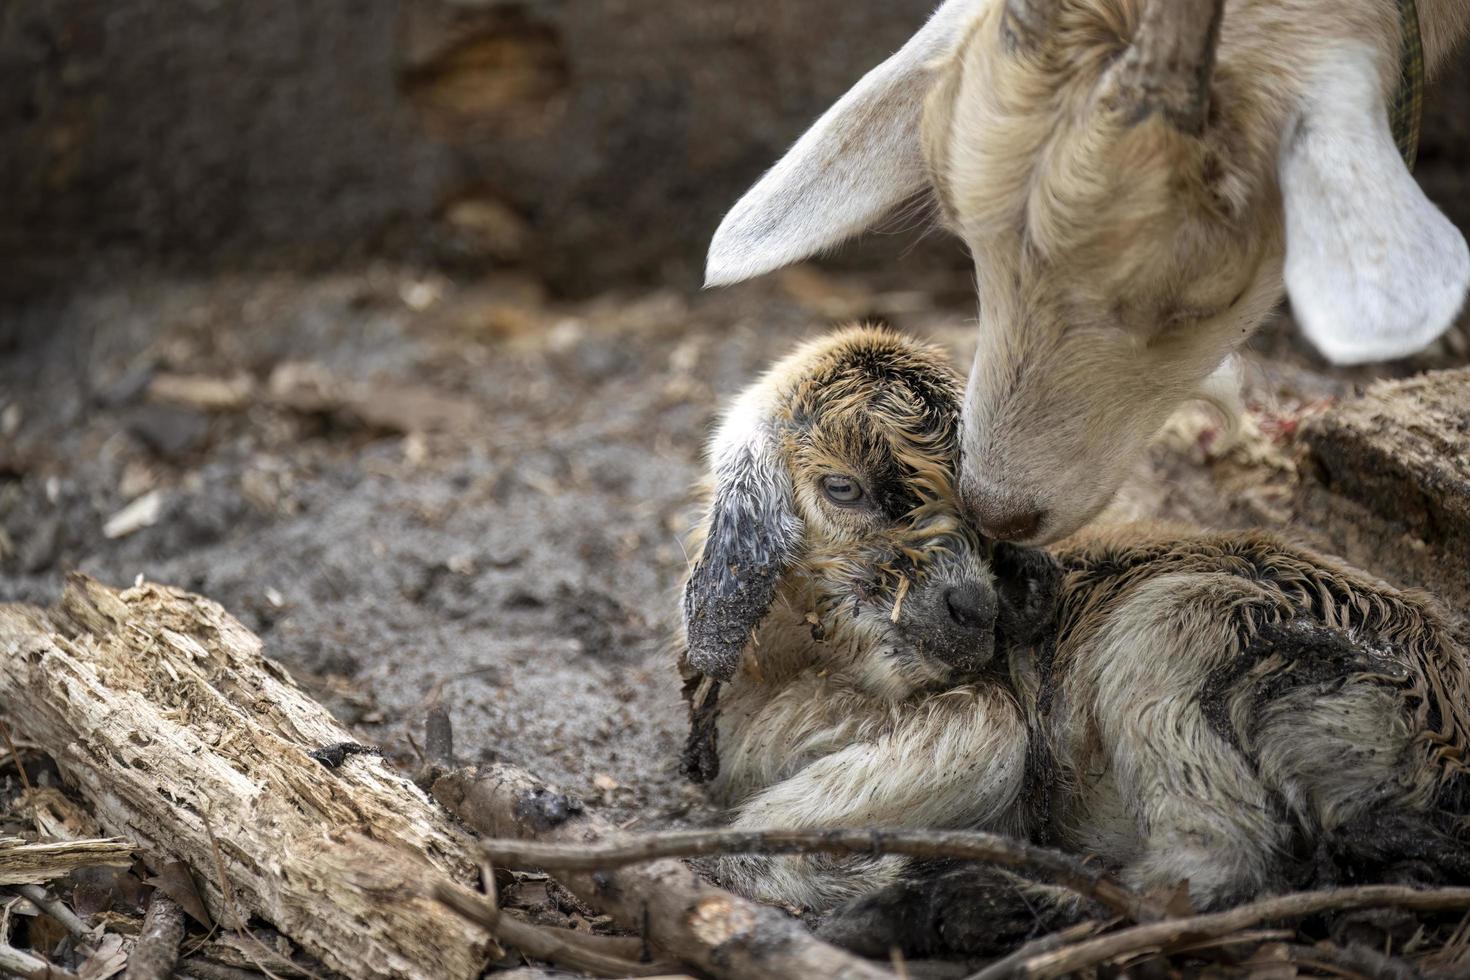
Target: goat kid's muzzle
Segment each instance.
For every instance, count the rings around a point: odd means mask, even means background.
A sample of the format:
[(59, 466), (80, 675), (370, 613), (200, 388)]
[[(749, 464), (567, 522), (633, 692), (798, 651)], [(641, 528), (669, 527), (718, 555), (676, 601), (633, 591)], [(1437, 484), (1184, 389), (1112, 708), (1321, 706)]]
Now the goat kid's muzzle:
[(995, 649), (995, 628), (998, 610), (996, 595), (989, 583), (977, 578), (950, 580), (929, 578), (922, 584), (911, 588), (902, 600), (896, 624), (900, 633), (917, 654), (936, 660), (962, 673), (978, 671), (992, 660)]
[(900, 603), (895, 625), (918, 654), (938, 660), (960, 673), (975, 673), (988, 665), (1000, 650), (1034, 642), (1051, 627), (1055, 616), (1062, 574), (1055, 560), (1043, 550), (998, 543), (989, 549), (989, 568), (965, 554), (965, 548), (935, 560), (918, 585), (911, 586)]
[(894, 625), (916, 655), (942, 663), (962, 674), (978, 671), (990, 662), (995, 652), (995, 631), (1000, 611), (997, 592), (992, 584), (979, 542), (969, 535), (949, 537), (942, 541), (928, 541), (930, 552), (895, 601)]

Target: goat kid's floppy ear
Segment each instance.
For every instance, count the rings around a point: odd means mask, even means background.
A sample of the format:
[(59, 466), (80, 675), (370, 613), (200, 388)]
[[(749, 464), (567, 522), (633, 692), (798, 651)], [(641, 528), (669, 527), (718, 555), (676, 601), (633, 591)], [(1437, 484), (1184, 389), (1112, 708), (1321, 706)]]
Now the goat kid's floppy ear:
[(707, 260), (706, 287), (733, 284), (773, 270), (837, 244), (869, 227), (925, 185), (926, 177), (921, 147), (920, 122), (925, 98), (935, 77), (934, 61), (949, 53), (962, 37), (970, 15), (984, 0), (946, 0), (917, 34), (894, 55), (866, 75), (832, 106), (728, 213), (714, 235)]
[(686, 585), (683, 606), (689, 664), (703, 674), (726, 681), (736, 672), (745, 646), (773, 602), (780, 577), (792, 559), (803, 525), (795, 514), (790, 477), (778, 457), (769, 424), (750, 402), (738, 402), (717, 433), (712, 454), (715, 474), (714, 493), (703, 550)]
[(1012, 644), (1028, 644), (1038, 639), (1052, 626), (1060, 596), (1062, 580), (1061, 567), (1053, 556), (1044, 550), (998, 542), (994, 546), (991, 562), (998, 602), (997, 630), (1000, 641)]
[(1310, 341), (1333, 363), (1351, 364), (1402, 357), (1421, 350), (1447, 329), (1460, 309), (1470, 280), (1470, 252), (1462, 235), (1424, 195), (1404, 164), (1392, 135), (1372, 53), (1365, 46), (1345, 45), (1327, 53), (1309, 88), (1295, 131), (1285, 139), (1279, 166), (1286, 221), (1285, 279), (1295, 315)]

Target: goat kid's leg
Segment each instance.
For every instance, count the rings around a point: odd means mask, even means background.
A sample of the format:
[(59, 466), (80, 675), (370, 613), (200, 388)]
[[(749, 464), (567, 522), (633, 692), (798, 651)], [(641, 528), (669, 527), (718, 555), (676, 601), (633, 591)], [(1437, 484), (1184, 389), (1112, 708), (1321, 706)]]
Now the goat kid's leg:
[(1322, 883), (1363, 883), (1393, 877), (1422, 877), (1427, 868), (1441, 883), (1470, 880), (1470, 847), (1453, 829), (1457, 814), (1441, 806), (1443, 768), (1432, 759), (1432, 747), (1419, 737), (1413, 689), (1399, 676), (1403, 670), (1372, 634), (1362, 635), (1308, 621), (1288, 621), (1259, 629), (1235, 678), (1228, 676), (1231, 726), (1256, 761), (1263, 779), (1317, 838), (1314, 872)]
[[(1213, 721), (1202, 691), (1211, 672), (1241, 655), (1241, 619), (1267, 599), (1249, 582), (1232, 574), (1169, 574), (1142, 584), (1072, 656), (1066, 694), (1075, 714), (1064, 722), (1077, 732), (1094, 725), (1110, 793), (1095, 796), (1120, 801), (1126, 812), (1087, 812), (1087, 790), (1070, 824), (1090, 828), (1069, 844), (1083, 850), (1115, 854), (1124, 861), (1123, 880), (1140, 891), (1171, 889), (1186, 880), (1198, 908), (1216, 907), (1256, 893), (1276, 881), (1292, 834), (1250, 761)], [(1119, 843), (1133, 835), (1138, 841), (1132, 859), (1118, 853)]]
[(822, 939), (862, 955), (881, 959), (895, 949), (912, 957), (987, 956), (1006, 952), (1032, 937), (1057, 930), (1086, 917), (1104, 914), (1066, 889), (1037, 882), (991, 867), (947, 863), (913, 868), (909, 876), (875, 892), (857, 898), (833, 911), (816, 930)]
[[(1013, 832), (1021, 830), (1017, 803), (1024, 779), (1027, 734), (1017, 706), (1006, 693), (993, 688), (961, 688), (934, 696), (907, 711), (873, 737), (818, 758), (789, 777), (752, 796), (739, 808), (735, 828), (834, 828), (838, 827), (981, 828)], [(823, 910), (899, 880), (909, 862), (897, 857), (835, 859), (821, 856), (743, 856), (720, 860), (717, 874), (734, 889), (767, 902)]]

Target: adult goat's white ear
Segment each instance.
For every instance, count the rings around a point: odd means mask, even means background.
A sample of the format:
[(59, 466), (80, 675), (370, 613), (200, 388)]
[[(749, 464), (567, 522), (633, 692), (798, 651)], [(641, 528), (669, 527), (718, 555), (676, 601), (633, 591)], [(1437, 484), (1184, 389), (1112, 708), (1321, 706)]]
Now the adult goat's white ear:
[(1455, 319), (1470, 284), (1470, 252), (1462, 235), (1423, 193), (1402, 160), (1391, 133), (1372, 52), (1364, 46), (1346, 45), (1327, 53), (1308, 90), (1300, 118), (1283, 145), (1280, 170), (1286, 225), (1285, 279), (1295, 316), (1309, 340), (1333, 363), (1350, 364), (1396, 358), (1415, 353), (1437, 338)]
[(917, 34), (896, 53), (865, 76), (832, 106), (727, 214), (712, 239), (706, 267), (706, 286), (729, 285), (776, 269), (835, 245), (866, 229), (924, 186), (925, 174), (919, 127), (925, 98), (936, 73), (935, 61), (949, 53), (962, 37), (973, 11), (986, 0), (946, 0)]

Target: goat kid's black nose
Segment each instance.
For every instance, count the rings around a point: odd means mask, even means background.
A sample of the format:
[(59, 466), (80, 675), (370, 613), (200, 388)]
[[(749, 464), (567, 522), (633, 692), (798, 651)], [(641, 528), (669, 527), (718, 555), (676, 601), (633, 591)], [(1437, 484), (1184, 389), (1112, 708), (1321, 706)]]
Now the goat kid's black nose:
[(951, 618), (957, 625), (969, 629), (991, 629), (994, 625), (997, 611), (993, 593), (976, 582), (967, 582), (947, 587), (944, 593), (945, 604)]

